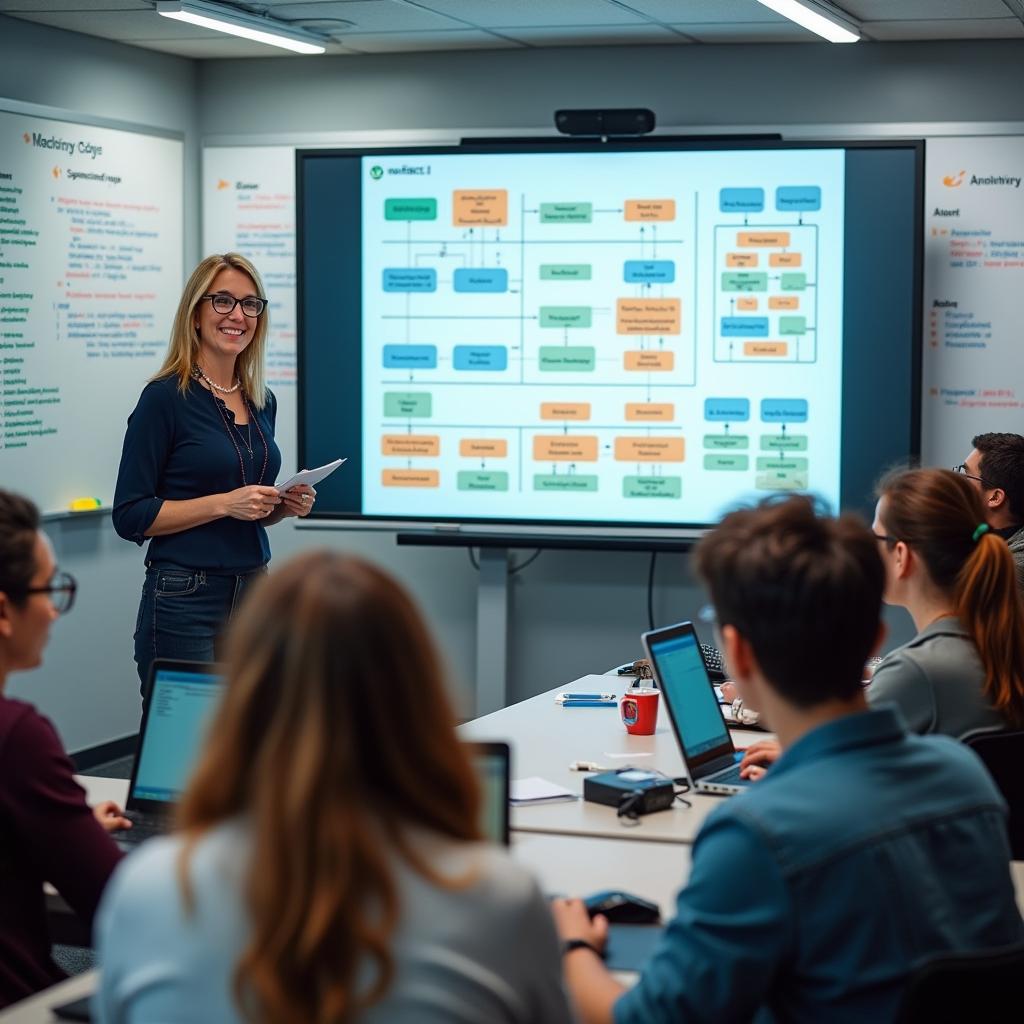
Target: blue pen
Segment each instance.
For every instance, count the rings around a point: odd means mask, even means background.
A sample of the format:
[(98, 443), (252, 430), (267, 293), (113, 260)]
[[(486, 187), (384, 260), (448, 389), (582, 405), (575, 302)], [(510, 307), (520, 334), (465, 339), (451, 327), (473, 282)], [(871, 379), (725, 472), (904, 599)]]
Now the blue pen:
[(616, 695), (612, 693), (585, 693), (563, 692), (558, 694), (555, 699), (557, 702), (587, 700), (608, 701), (612, 701), (616, 700)]
[(577, 700), (566, 700), (561, 702), (561, 706), (564, 708), (589, 707), (617, 707), (617, 702), (613, 700)]

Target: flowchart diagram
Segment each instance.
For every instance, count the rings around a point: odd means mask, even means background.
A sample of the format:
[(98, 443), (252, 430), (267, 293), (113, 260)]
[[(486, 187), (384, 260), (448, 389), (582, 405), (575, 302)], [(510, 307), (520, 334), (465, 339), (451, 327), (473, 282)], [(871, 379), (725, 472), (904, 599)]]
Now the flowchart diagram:
[[(372, 512), (407, 511), (410, 489), (425, 513), (509, 518), (710, 521), (715, 510), (740, 493), (819, 488), (834, 499), (838, 494), (841, 249), (841, 179), (823, 172), (821, 185), (783, 182), (773, 186), (682, 184), (641, 190), (585, 176), (569, 195), (563, 180), (511, 183), (516, 174), (488, 172), (494, 186), (479, 187), (482, 170), (430, 165), (430, 173), (451, 187), (425, 189), (426, 176), (417, 175), (417, 195), (380, 169), (386, 189), (364, 189), (363, 229), (364, 505)], [(821, 341), (822, 234), (831, 250), (828, 342)]]

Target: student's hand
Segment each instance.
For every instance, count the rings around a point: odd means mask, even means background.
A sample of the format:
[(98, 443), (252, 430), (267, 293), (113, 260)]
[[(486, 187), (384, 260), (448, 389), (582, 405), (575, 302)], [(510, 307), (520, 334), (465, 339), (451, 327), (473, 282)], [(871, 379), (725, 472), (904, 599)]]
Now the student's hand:
[(763, 777), (766, 771), (766, 767), (775, 762), (781, 755), (781, 748), (777, 741), (771, 740), (761, 740), (747, 748), (740, 763), (741, 771), (741, 777), (755, 781)]
[(732, 703), (739, 695), (736, 685), (730, 681), (725, 681), (720, 687), (722, 696), (722, 700), (728, 703)]
[(551, 903), (556, 929), (560, 938), (563, 942), (573, 939), (580, 939), (587, 942), (600, 952), (603, 952), (608, 936), (608, 919), (598, 913), (592, 921), (582, 900), (576, 899), (555, 899)]
[(113, 832), (132, 828), (132, 822), (124, 816), (123, 810), (115, 801), (104, 801), (95, 805), (92, 809), (94, 816), (100, 825), (108, 832)]
[(248, 485), (223, 495), (224, 515), (231, 518), (248, 521), (259, 521), (269, 516), (282, 499), (272, 486)]
[(283, 509), (281, 513), (282, 517), (287, 516), (293, 516), (306, 517), (312, 509), (316, 496), (316, 490), (308, 485), (298, 485), (283, 493)]

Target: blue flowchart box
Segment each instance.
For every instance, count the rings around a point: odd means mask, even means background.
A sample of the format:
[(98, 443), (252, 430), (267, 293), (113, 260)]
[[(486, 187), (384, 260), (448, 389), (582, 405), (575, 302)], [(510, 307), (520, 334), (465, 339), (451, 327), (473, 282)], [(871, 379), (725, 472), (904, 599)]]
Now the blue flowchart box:
[(384, 268), (382, 285), (385, 292), (436, 292), (436, 270), (429, 268)]
[(624, 264), (624, 281), (628, 283), (673, 283), (675, 279), (675, 262), (670, 260), (627, 260)]
[(502, 371), (507, 368), (507, 350), (506, 346), (458, 345), (454, 347), (453, 364), (455, 370)]
[(711, 422), (741, 422), (749, 420), (750, 412), (750, 401), (745, 398), (706, 398), (704, 404), (704, 419)]
[(386, 344), (383, 349), (383, 364), (386, 368), (409, 369), (433, 369), (437, 367), (437, 347), (433, 345), (418, 345)]
[(764, 188), (722, 188), (719, 192), (719, 203), (720, 211), (724, 213), (752, 213), (763, 212), (765, 204)]
[(761, 421), (766, 422), (806, 422), (808, 418), (808, 400), (796, 398), (783, 398), (781, 399), (762, 399), (761, 404)]
[(723, 317), (721, 321), (721, 336), (726, 337), (741, 337), (745, 338), (760, 337), (767, 337), (769, 333), (769, 319), (765, 317)]
[(508, 291), (508, 275), (507, 270), (500, 268), (462, 268), (454, 270), (454, 291), (465, 293), (501, 293)]
[(781, 186), (776, 189), (775, 198), (776, 210), (781, 211), (817, 211), (821, 209), (821, 189), (817, 186)]

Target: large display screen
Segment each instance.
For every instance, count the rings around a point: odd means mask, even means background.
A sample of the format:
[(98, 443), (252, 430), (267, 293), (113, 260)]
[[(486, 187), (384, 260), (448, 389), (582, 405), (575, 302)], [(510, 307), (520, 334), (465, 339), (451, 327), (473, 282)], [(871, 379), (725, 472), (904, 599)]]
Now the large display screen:
[(787, 491), (813, 491), (833, 507), (866, 504), (877, 471), (916, 450), (920, 288), (920, 145), (749, 145), (714, 149), (646, 142), (623, 146), (466, 146), (443, 150), (298, 153), (300, 459), (310, 467), (346, 455), (350, 463), (321, 486), (317, 514), (393, 521), (586, 525), (600, 529), (695, 528), (714, 523), (736, 502)]

